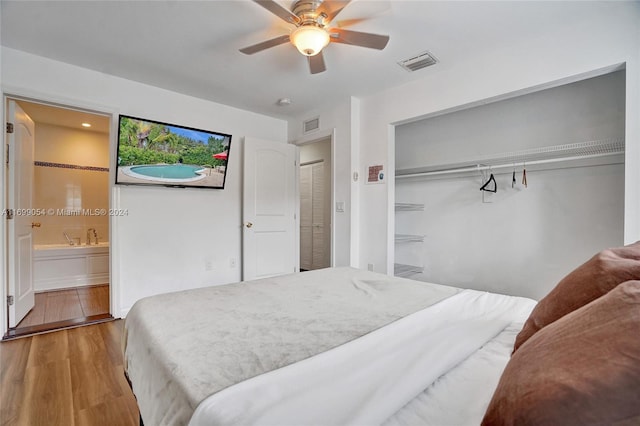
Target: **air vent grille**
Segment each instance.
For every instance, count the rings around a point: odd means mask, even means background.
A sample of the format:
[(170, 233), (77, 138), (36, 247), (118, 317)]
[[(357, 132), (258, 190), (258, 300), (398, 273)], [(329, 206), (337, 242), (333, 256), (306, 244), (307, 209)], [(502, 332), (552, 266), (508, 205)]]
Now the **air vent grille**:
[(315, 117), (317, 118), (310, 119), (303, 122), (303, 131), (304, 133), (308, 133), (318, 129), (320, 127), (319, 124), (319, 117)]
[(408, 71), (413, 72), (427, 67), (435, 64), (439, 61), (430, 53), (428, 52), (424, 52), (411, 58), (398, 62), (398, 64)]

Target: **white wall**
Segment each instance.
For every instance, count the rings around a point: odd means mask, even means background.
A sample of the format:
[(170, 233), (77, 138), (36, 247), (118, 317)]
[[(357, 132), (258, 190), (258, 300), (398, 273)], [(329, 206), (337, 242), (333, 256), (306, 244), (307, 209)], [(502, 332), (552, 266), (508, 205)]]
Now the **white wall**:
[(466, 160), (476, 161), (484, 156), (542, 147), (615, 138), (624, 139), (625, 125), (625, 70), (604, 75), (476, 107), (396, 126), (395, 145), (395, 170), (462, 162)]
[(95, 167), (109, 167), (110, 151), (108, 134), (43, 123), (36, 122), (35, 161), (39, 161)]
[[(607, 8), (594, 7), (590, 14), (587, 10), (577, 18), (582, 20), (547, 31), (515, 45), (497, 50), (488, 49), (470, 57), (467, 62), (445, 73), (433, 72), (427, 78), (361, 99), (361, 138), (351, 142), (360, 144), (360, 167), (363, 172), (367, 165), (383, 163), (392, 171), (394, 137), (393, 126), (466, 105), (483, 103), (487, 100), (554, 84), (578, 80), (577, 76), (595, 75), (602, 69), (611, 69), (618, 64), (626, 63), (626, 113), (625, 134), (626, 144), (624, 240), (630, 242), (640, 239), (640, 104), (640, 40), (638, 29), (640, 10), (637, 3), (610, 3)], [(393, 214), (391, 208), (394, 198), (393, 185), (360, 185), (360, 266), (373, 263), (378, 271), (386, 271), (392, 267), (393, 241)], [(385, 228), (387, 232), (366, 232)]]
[[(112, 220), (112, 280), (118, 281), (115, 304), (119, 309), (113, 316), (124, 315), (136, 300), (154, 294), (207, 285), (240, 281), (240, 267), (230, 267), (230, 258), (239, 260), (241, 255), (241, 191), (243, 140), (245, 136), (287, 142), (287, 122), (176, 93), (6, 48), (2, 48), (2, 89), (5, 94), (20, 95), (104, 112), (119, 113), (198, 128), (210, 129), (233, 135), (225, 190), (190, 189), (114, 186), (112, 193), (112, 208), (128, 209), (128, 215)], [(214, 268), (207, 272), (204, 265), (210, 261)], [(112, 158), (116, 155), (112, 140)]]
[(623, 207), (624, 165), (607, 165), (602, 166), (527, 172), (529, 185), (526, 189), (521, 185), (511, 190), (511, 173), (496, 175), (499, 190), (491, 199), (491, 203), (482, 204), (477, 177), (422, 181), (404, 181), (396, 186), (397, 199), (425, 203), (425, 212), (397, 212), (397, 232), (425, 235), (424, 243), (410, 243), (396, 244), (396, 259), (402, 263), (417, 263), (425, 267), (424, 273), (409, 278), (539, 299), (548, 293), (562, 277), (604, 247), (619, 246), (623, 240)]
[[(45, 166), (41, 164), (34, 167), (34, 178), (33, 207), (45, 210), (50, 209), (108, 209), (110, 188), (109, 172), (104, 170), (85, 170)], [(35, 122), (35, 161), (49, 163), (108, 168), (111, 159), (109, 134)], [(41, 226), (33, 229), (33, 241), (34, 245), (49, 244), (63, 244), (67, 242), (64, 232), (72, 238), (80, 238), (85, 245), (88, 229), (93, 228), (100, 242), (109, 242), (109, 217), (105, 215), (47, 215), (38, 218)]]

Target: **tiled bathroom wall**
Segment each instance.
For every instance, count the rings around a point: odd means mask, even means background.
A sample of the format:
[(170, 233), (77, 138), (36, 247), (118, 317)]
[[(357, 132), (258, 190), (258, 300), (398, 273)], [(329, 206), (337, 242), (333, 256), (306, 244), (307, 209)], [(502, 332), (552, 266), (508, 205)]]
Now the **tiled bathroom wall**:
[[(109, 139), (107, 134), (80, 130), (47, 124), (36, 123), (33, 209), (41, 214), (32, 218), (34, 222), (40, 223), (40, 227), (33, 228), (34, 245), (69, 244), (65, 232), (75, 244), (87, 245), (87, 231), (92, 228), (96, 230), (98, 241), (102, 243), (108, 242), (109, 174)], [(94, 233), (90, 232), (91, 244), (95, 243)]]

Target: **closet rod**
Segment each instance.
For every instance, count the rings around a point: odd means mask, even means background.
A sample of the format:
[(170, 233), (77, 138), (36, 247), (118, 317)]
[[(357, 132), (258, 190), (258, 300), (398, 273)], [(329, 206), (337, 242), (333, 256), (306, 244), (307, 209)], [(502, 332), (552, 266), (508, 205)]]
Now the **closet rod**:
[(511, 168), (520, 166), (545, 164), (577, 160), (596, 158), (607, 156), (623, 154), (621, 152), (610, 152), (606, 153), (602, 153), (586, 155), (579, 155), (567, 157), (554, 158), (541, 160), (525, 161), (521, 161), (491, 165), (480, 164), (478, 165), (422, 172), (412, 173), (408, 174), (396, 175), (396, 179), (405, 178), (431, 176), (458, 173), (472, 172), (492, 169)]

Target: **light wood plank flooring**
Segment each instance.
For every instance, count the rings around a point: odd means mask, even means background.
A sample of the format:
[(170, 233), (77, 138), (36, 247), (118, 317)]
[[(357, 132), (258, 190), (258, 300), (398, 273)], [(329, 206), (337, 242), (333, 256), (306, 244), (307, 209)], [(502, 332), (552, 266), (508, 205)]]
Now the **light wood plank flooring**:
[(135, 426), (139, 424), (139, 415), (135, 399), (123, 374), (120, 344), (123, 321), (119, 320), (16, 339), (0, 343), (0, 425), (95, 426)]
[(103, 285), (81, 287), (70, 289), (44, 292), (35, 294), (35, 306), (18, 325), (17, 328), (27, 327), (102, 314), (109, 314), (109, 284)]

